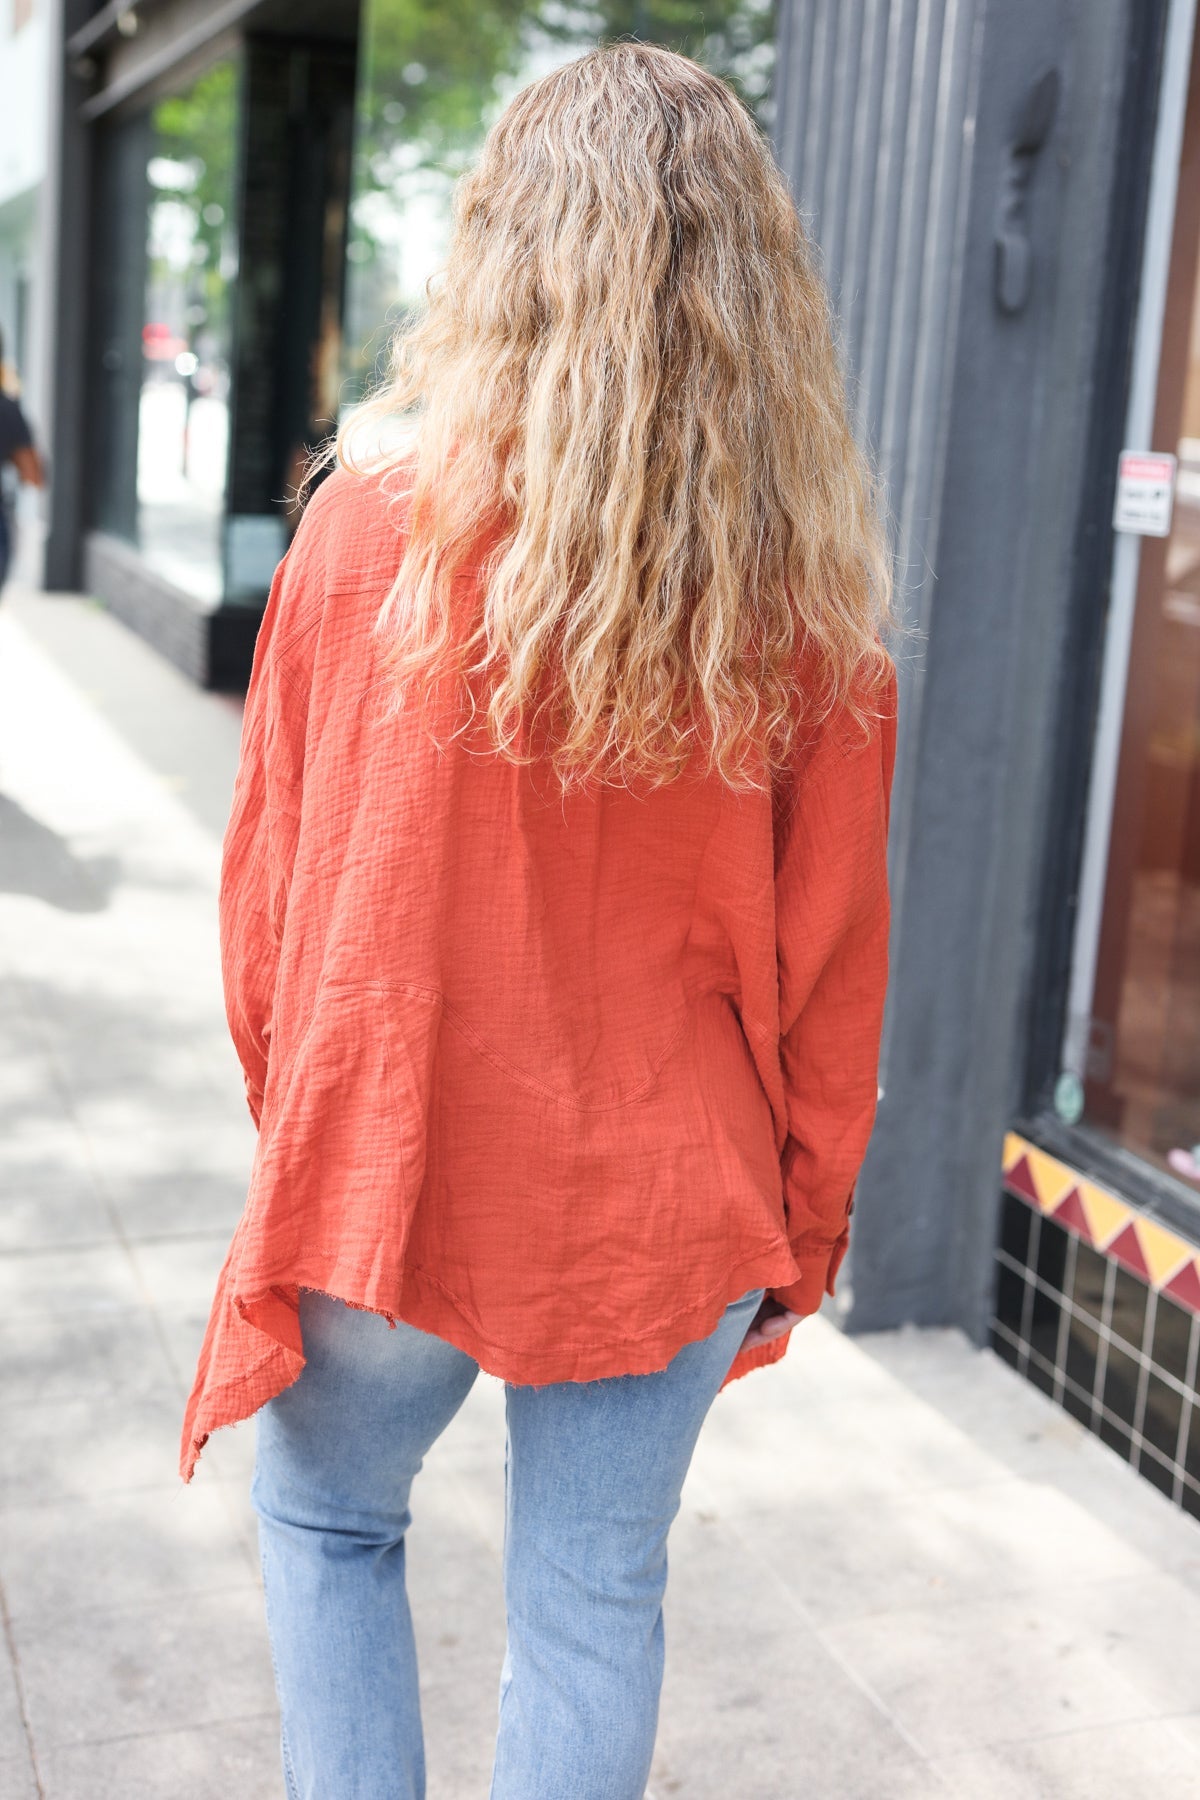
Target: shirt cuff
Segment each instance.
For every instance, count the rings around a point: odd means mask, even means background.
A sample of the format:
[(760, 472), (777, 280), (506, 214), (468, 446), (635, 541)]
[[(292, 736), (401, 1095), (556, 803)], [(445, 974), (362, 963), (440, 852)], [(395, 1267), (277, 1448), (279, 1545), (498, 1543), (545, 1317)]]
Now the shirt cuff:
[(824, 1296), (835, 1292), (835, 1279), (848, 1247), (849, 1233), (847, 1229), (832, 1245), (795, 1254), (795, 1259), (801, 1271), (799, 1278), (788, 1286), (768, 1289), (768, 1297), (787, 1309), (805, 1317), (817, 1312)]
[(793, 1333), (789, 1332), (746, 1350), (740, 1350), (735, 1356), (722, 1386), (726, 1386), (755, 1369), (778, 1362), (786, 1353)]

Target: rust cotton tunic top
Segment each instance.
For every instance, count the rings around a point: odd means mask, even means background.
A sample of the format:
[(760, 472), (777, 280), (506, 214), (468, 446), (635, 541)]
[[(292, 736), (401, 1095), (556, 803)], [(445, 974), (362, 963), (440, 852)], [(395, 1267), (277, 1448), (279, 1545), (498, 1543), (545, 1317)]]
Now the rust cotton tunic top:
[[(180, 1472), (188, 1480), (209, 1432), (253, 1413), (303, 1369), (297, 1292), (310, 1287), (441, 1336), (508, 1381), (538, 1385), (660, 1370), (682, 1346), (711, 1332), (728, 1302), (760, 1285), (803, 1314), (816, 1309), (844, 1253), (852, 1192), (873, 1119), (888, 940), (886, 836), (895, 736), (894, 674), (869, 732), (835, 715), (805, 747), (789, 780), (768, 792), (733, 791), (714, 776), (688, 775), (645, 795), (600, 785), (564, 797), (546, 771), (432, 737), (418, 708), (389, 712), (371, 629), (399, 562), (404, 519), (376, 482), (339, 471), (318, 490), (274, 582), (255, 656), (221, 882), (221, 943), (228, 1015), (259, 1133), (246, 1206), (223, 1265), (184, 1421)], [(729, 1378), (782, 1355), (786, 1339), (738, 1356)]]

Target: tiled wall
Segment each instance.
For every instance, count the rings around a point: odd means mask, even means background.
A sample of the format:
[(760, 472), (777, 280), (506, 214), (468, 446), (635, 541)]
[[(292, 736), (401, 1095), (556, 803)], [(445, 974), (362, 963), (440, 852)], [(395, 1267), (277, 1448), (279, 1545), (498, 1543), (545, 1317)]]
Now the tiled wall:
[(1198, 1269), (1196, 1249), (1011, 1133), (1007, 1143), (992, 1338), (995, 1351), (1086, 1425), (1185, 1510), (1200, 1518), (1200, 1307), (1189, 1304)]

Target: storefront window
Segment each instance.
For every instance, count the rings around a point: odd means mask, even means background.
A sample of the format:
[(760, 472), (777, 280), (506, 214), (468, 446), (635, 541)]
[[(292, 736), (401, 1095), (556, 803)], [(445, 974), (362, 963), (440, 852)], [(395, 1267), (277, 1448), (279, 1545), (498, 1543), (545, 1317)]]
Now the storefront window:
[(137, 421), (137, 536), (145, 561), (166, 578), (205, 599), (219, 600), (222, 589), (222, 536), (229, 438), (231, 293), (237, 273), (237, 241), (233, 211), (238, 66), (227, 59), (212, 67), (184, 92), (158, 102), (150, 118), (141, 376)]
[(471, 161), (485, 132), (512, 94), (531, 79), (581, 54), (601, 40), (632, 34), (689, 53), (732, 82), (766, 125), (769, 121), (775, 46), (774, 0), (665, 0), (568, 7), (555, 0), (447, 0), (434, 11), (405, 0), (365, 0), (361, 58), (345, 330), (347, 362), (343, 401), (357, 399), (382, 370), (390, 331), (423, 301), (425, 284), (444, 259), (448, 237), (450, 196), (455, 179)]
[(92, 524), (136, 547), (147, 569), (208, 608), (259, 610), (300, 511), (298, 496), (312, 452), (327, 437), (337, 412), (356, 67), (353, 11), (330, 19), (337, 32), (324, 40), (273, 32), (246, 35), (235, 56), (213, 64), (184, 90), (116, 120), (102, 134), (97, 161), (96, 337), (91, 414), (96, 476), (91, 492)]
[(1135, 618), (1091, 1017), (1083, 1121), (1200, 1192), (1200, 283), (1197, 278), (1200, 211), (1191, 182), (1181, 183), (1161, 357), (1154, 448), (1178, 451), (1179, 468), (1170, 533), (1166, 539), (1142, 538)]

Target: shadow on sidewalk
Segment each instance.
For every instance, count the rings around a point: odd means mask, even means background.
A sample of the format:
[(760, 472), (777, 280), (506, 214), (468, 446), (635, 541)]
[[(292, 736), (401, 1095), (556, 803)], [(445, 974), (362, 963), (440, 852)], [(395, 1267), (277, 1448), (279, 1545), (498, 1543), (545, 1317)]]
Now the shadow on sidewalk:
[(63, 911), (82, 913), (102, 912), (108, 905), (121, 868), (114, 857), (81, 858), (74, 853), (64, 839), (29, 814), (14, 800), (0, 792), (0, 892), (23, 894), (38, 898)]

